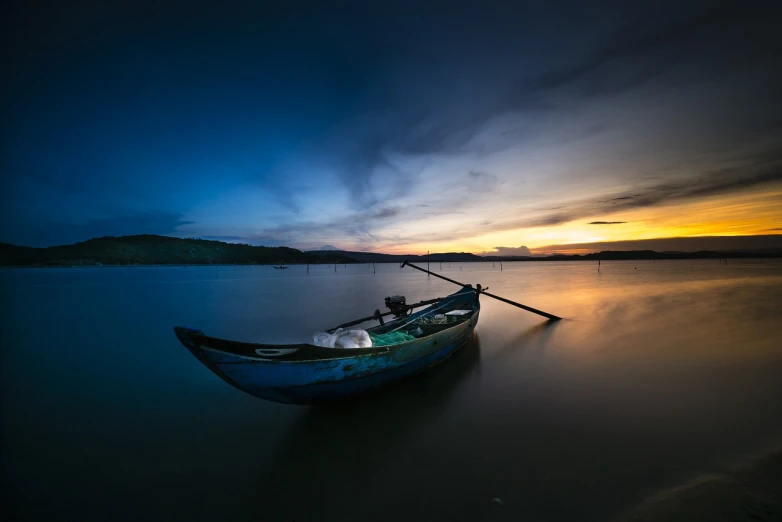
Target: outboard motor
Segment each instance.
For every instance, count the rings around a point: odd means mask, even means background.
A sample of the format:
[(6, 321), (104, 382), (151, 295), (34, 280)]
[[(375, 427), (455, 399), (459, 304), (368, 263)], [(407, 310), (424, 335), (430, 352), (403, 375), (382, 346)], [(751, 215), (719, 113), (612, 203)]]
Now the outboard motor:
[(401, 317), (407, 315), (409, 310), (406, 306), (406, 297), (397, 295), (395, 296), (386, 297), (385, 300), (386, 307), (389, 308), (391, 312), (393, 312), (396, 317)]

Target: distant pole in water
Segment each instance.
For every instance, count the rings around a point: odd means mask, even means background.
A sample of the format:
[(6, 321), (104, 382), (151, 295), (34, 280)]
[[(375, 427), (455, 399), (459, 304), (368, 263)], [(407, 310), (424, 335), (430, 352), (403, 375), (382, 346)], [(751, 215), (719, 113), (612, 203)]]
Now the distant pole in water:
[(373, 269), (373, 273), (376, 273), (375, 263), (374, 262), (372, 263)]
[(442, 263), (440, 260), (440, 270), (442, 270)]
[[(431, 269), (430, 268), (429, 263), (430, 265), (430, 253), (431, 252), (427, 251), (427, 270)], [(427, 277), (429, 277), (429, 274), (427, 274)]]
[(502, 260), (500, 260), (501, 272), (503, 269)]
[(337, 264), (335, 261), (335, 272), (337, 272)]
[(308, 275), (309, 273), (309, 262), (306, 267), (306, 271)]

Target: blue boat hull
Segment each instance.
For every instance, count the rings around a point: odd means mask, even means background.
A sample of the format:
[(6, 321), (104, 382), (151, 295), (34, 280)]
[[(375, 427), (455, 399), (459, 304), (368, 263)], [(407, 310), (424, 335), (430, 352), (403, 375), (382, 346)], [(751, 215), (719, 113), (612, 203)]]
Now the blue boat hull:
[[(471, 290), (451, 295), (438, 305), (439, 309), (448, 300), (462, 308), (471, 307), (470, 318), (454, 325), (443, 325), (442, 329), (412, 341), (391, 346), (353, 349), (322, 348), (309, 345), (265, 345), (233, 342), (212, 338), (195, 329), (176, 327), (175, 331), (180, 340), (202, 363), (228, 383), (256, 397), (283, 403), (311, 404), (342, 399), (368, 392), (385, 384), (411, 376), (439, 363), (450, 356), (471, 338), (479, 316), (478, 296)], [(409, 317), (426, 315), (430, 307)]]

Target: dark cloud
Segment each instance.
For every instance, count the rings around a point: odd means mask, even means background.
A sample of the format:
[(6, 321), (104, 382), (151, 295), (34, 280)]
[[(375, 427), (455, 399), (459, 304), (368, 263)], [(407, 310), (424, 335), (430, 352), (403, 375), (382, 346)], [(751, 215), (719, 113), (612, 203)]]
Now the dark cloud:
[(393, 217), (398, 215), (400, 211), (399, 209), (394, 207), (395, 208), (383, 208), (371, 214), (370, 219), (384, 219)]
[(755, 8), (743, 2), (723, 2), (714, 4), (705, 10), (683, 18), (680, 13), (665, 13), (668, 17), (667, 23), (656, 24), (653, 15), (643, 21), (631, 21), (624, 25), (624, 30), (617, 34), (607, 43), (595, 51), (580, 63), (571, 67), (542, 74), (530, 83), (533, 88), (548, 90), (577, 85), (585, 95), (614, 94), (638, 85), (679, 64), (687, 53), (683, 52), (699, 42), (700, 37), (710, 36), (713, 42), (716, 35), (703, 34), (715, 29), (724, 33), (726, 22), (753, 20), (749, 15)]
[(587, 224), (592, 225), (606, 225), (623, 224), (627, 222), (622, 221), (594, 221)]
[(578, 218), (580, 213), (577, 208), (569, 211), (552, 214), (530, 219), (525, 219), (523, 222), (511, 224), (505, 224), (503, 228), (537, 227), (553, 226), (570, 222)]
[[(715, 49), (730, 49), (726, 55), (735, 66), (748, 56), (769, 55), (764, 47), (773, 31), (763, 19), (763, 10), (740, 2), (723, 2), (706, 7), (690, 4), (663, 13), (622, 11), (613, 22), (623, 29), (603, 44), (594, 44), (598, 40), (585, 32), (577, 35), (598, 48), (577, 64), (558, 68), (540, 62), (531, 68), (521, 66), (528, 61), (526, 56), (503, 55), (504, 60), (518, 60), (521, 67), (508, 69), (506, 61), (490, 59), (482, 64), (468, 62), (467, 66), (484, 73), (469, 76), (469, 82), (446, 66), (439, 78), (430, 71), (417, 75), (409, 88), (400, 88), (384, 108), (373, 107), (366, 117), (339, 132), (338, 139), (350, 144), (340, 149), (339, 158), (343, 165), (342, 180), (354, 196), (367, 206), (377, 203), (377, 196), (371, 196), (371, 181), (378, 171), (385, 169), (398, 176), (388, 158), (394, 154), (414, 156), (485, 151), (485, 147), (500, 151), (530, 136), (535, 137), (548, 119), (568, 106), (567, 100), (583, 96), (612, 95), (641, 85), (674, 67), (689, 66), (690, 82), (720, 69), (714, 61)], [(487, 143), (477, 143), (476, 138), (491, 120), (511, 114), (519, 115), (516, 127)], [(450, 31), (444, 31), (444, 39), (458, 55), (471, 42), (481, 48), (477, 36), (488, 36), (480, 31), (465, 34), (466, 42), (449, 41)], [(517, 26), (511, 34), (511, 25), (497, 24), (498, 32), (509, 41), (521, 44), (523, 39)], [(577, 133), (582, 137), (592, 136), (609, 128), (608, 122), (591, 123)], [(516, 20), (520, 13), (510, 7), (507, 12), (487, 8), (488, 15)], [(555, 93), (566, 87), (575, 93), (564, 100)], [(744, 35), (751, 27), (762, 37), (747, 40)], [(411, 188), (411, 177), (400, 176), (400, 187)], [(447, 17), (444, 23), (458, 27), (465, 21)], [(560, 129), (558, 137), (563, 143), (571, 139)], [(403, 197), (410, 192), (402, 189), (397, 196)], [(694, 66), (686, 60), (694, 60), (702, 65)]]
[(469, 183), (468, 187), (471, 192), (487, 193), (495, 191), (502, 183), (496, 175), (487, 172), (477, 171), (469, 171), (468, 176)]

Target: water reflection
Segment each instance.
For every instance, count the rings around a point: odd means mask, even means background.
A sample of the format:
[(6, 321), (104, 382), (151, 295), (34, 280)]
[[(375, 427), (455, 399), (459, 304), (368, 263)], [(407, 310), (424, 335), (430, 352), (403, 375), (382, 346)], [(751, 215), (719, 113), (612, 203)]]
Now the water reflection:
[[(637, 499), (699, 471), (711, 470), (717, 461), (781, 436), (782, 358), (782, 261), (717, 264), (711, 262), (603, 263), (600, 274), (591, 263), (507, 263), (502, 271), (482, 263), (442, 268), (445, 276), (490, 287), (499, 295), (568, 319), (553, 324), (493, 299), (483, 299), (476, 340), (433, 371), (357, 401), (329, 407), (310, 408), (259, 401), (225, 384), (182, 348), (170, 332), (172, 324), (191, 324), (217, 336), (246, 341), (300, 342), (325, 327), (370, 314), (388, 295), (403, 294), (411, 302), (452, 293), (452, 284), (392, 265), (340, 267), (338, 272), (294, 267), (282, 274), (262, 267), (231, 268), (217, 267), (0, 271), (1, 298), (9, 314), (3, 326), (0, 360), (3, 438), (0, 470), (8, 487), (3, 500), (27, 520), (332, 520), (607, 520)], [(505, 502), (500, 509), (489, 501), (495, 495)]]
[(511, 351), (516, 352), (520, 350), (531, 353), (539, 353), (545, 350), (551, 340), (555, 331), (566, 319), (558, 321), (547, 321), (531, 327), (523, 331), (509, 342), (506, 343), (494, 353), (501, 355)]
[[(291, 429), (273, 461), (264, 469), (257, 489), (256, 510), (260, 519), (273, 520), (304, 520), (315, 519), (327, 512), (332, 520), (345, 509), (355, 509), (357, 492), (378, 482), (395, 450), (408, 444), (409, 435), (423, 430), (442, 413), (480, 364), (480, 338), (475, 333), (472, 339), (443, 363), (419, 375), (350, 401), (310, 407)], [(280, 495), (284, 490), (290, 494)]]

